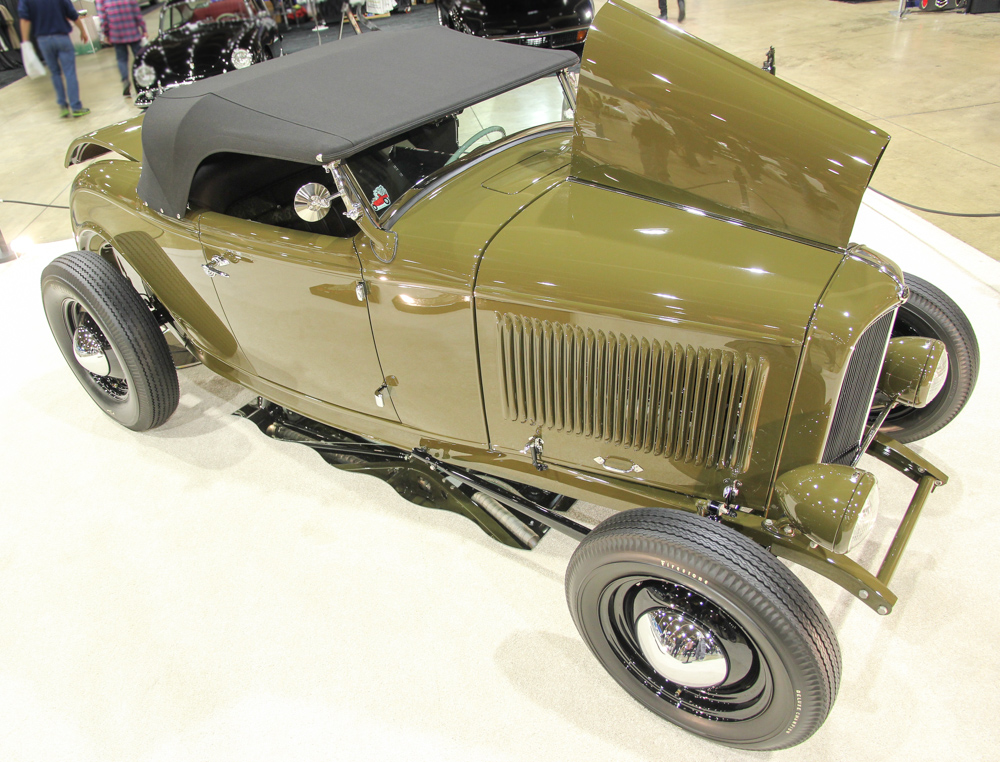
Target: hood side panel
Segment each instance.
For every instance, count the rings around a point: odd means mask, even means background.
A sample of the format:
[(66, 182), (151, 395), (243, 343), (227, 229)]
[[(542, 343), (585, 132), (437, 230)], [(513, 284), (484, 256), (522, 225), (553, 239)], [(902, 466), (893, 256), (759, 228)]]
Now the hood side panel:
[(889, 135), (765, 72), (619, 0), (602, 7), (587, 38), (581, 68), (574, 142), (573, 176), (618, 189), (719, 214), (826, 245), (846, 247), (864, 191)]
[(594, 458), (624, 458), (643, 468), (627, 478), (705, 496), (720, 496), (725, 480), (740, 477), (747, 500), (764, 505), (806, 328), (820, 295), (843, 255), (590, 185), (566, 181), (539, 198), (505, 227), (488, 247), (478, 274), (475, 294), (484, 397), (492, 444), (502, 451), (519, 451), (538, 429), (544, 438), (546, 458), (566, 464), (590, 464), (595, 474), (605, 473)]

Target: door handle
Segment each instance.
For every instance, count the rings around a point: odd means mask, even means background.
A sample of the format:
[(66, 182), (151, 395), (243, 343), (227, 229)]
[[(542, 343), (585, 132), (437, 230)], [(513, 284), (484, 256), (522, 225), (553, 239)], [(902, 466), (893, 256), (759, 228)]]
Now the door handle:
[(606, 458), (599, 456), (594, 458), (594, 461), (600, 465), (606, 470), (617, 474), (640, 473), (644, 471), (642, 467), (623, 458)]
[[(229, 274), (217, 269), (211, 264), (203, 264), (201, 266), (204, 272), (210, 277), (218, 277), (230, 278)], [(229, 264), (227, 261), (225, 264)], [(213, 259), (213, 265), (214, 263), (214, 258)]]

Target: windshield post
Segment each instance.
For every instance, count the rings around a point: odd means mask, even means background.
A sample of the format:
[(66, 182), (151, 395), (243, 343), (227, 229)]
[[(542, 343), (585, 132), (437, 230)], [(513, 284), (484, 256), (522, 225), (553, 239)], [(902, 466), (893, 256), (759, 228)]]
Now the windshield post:
[(576, 108), (576, 91), (570, 78), (568, 69), (563, 69), (558, 74), (558, 78), (563, 90), (565, 96), (571, 109), (575, 112)]

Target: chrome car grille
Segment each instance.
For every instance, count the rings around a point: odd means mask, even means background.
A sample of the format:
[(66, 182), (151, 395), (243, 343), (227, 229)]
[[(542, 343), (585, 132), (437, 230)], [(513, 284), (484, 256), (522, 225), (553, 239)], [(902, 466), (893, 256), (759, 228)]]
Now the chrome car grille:
[(505, 419), (602, 440), (683, 462), (744, 472), (748, 466), (768, 370), (766, 359), (730, 350), (696, 348), (612, 332), (598, 331), (515, 315), (497, 313), (500, 386)]
[(824, 451), (823, 462), (836, 464), (849, 464), (853, 462), (863, 437), (895, 315), (894, 309), (879, 318), (866, 329), (855, 346), (849, 361)]

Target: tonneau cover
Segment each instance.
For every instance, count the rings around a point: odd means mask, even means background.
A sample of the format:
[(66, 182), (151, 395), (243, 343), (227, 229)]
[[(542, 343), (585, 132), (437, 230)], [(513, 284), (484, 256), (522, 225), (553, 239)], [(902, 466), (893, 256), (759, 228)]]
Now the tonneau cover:
[(193, 174), (204, 159), (216, 153), (228, 152), (303, 162), (329, 161), (348, 156), (419, 125), (572, 65), (578, 60), (574, 53), (498, 43), (435, 26), (410, 31), (369, 33), (166, 91), (155, 99), (145, 116), (142, 138), (144, 163), (138, 187), (139, 196), (153, 209), (172, 216), (184, 215)]

